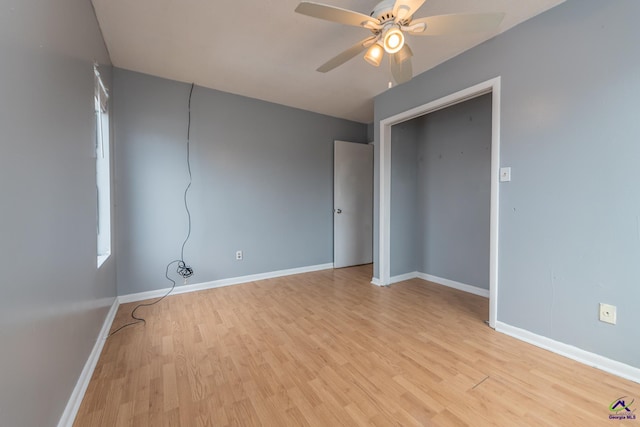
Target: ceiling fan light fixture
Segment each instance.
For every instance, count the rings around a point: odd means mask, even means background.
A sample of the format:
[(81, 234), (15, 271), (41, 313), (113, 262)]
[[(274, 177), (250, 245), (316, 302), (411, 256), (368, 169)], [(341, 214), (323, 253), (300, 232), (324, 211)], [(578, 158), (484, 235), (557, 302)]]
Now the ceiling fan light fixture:
[(372, 65), (377, 67), (380, 65), (384, 52), (383, 47), (379, 43), (375, 43), (370, 47), (369, 47), (364, 56), (365, 60)]
[(397, 27), (393, 27), (388, 30), (384, 35), (383, 42), (384, 49), (387, 53), (392, 54), (397, 52), (401, 50), (404, 45), (404, 36), (401, 30)]

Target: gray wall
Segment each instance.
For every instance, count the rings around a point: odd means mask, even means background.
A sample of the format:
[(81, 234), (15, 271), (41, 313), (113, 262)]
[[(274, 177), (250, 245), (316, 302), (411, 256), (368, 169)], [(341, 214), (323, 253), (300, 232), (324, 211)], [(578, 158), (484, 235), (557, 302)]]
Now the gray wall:
[[(193, 232), (185, 250), (185, 259), (196, 271), (189, 283), (199, 283), (220, 279), (333, 262), (333, 141), (337, 139), (358, 142), (367, 142), (367, 125), (334, 118), (200, 87), (195, 87), (192, 100), (191, 153), (193, 185), (189, 195)], [(164, 275), (166, 262), (180, 257), (180, 247), (187, 231), (187, 222), (182, 197), (188, 179), (185, 154), (186, 146), (188, 85), (116, 68), (114, 80), (116, 99), (116, 157), (118, 244), (118, 290), (120, 295), (169, 287)], [(244, 261), (235, 261), (235, 250), (244, 250)]]
[(369, 123), (368, 125), (367, 123), (367, 141), (372, 142), (374, 139), (374, 127), (373, 123)]
[(421, 241), (417, 235), (418, 223), (418, 190), (420, 186), (418, 182), (418, 150), (421, 128), (415, 120), (393, 125), (392, 132), (391, 157), (392, 161), (391, 178), (391, 213), (390, 217), (391, 249), (391, 276), (395, 276), (418, 271), (418, 264)]
[(108, 57), (90, 2), (83, 0), (62, 0), (54, 2), (7, 0), (0, 9), (0, 150), (0, 269), (3, 273), (0, 288), (0, 424), (8, 426), (52, 426), (57, 424), (98, 335), (108, 310), (116, 294), (114, 257), (107, 261), (99, 271), (96, 267), (96, 204), (93, 101), (94, 83), (92, 64), (94, 58), (107, 66), (103, 73), (108, 77)]
[(485, 289), (489, 288), (490, 168), (491, 152), (491, 95), (489, 94), (392, 126), (391, 137), (391, 276), (417, 271)]
[[(640, 31), (635, 19), (640, 13), (640, 2), (629, 0), (606, 2), (598, 0), (569, 0), (559, 6), (377, 97), (375, 101), (376, 140), (379, 120), (497, 76), (502, 76), (501, 165), (513, 167), (513, 182), (501, 184), (498, 320), (571, 345), (635, 366), (640, 368), (640, 349), (635, 338), (640, 320), (638, 279), (640, 275), (640, 199), (637, 195), (640, 178), (640, 126), (637, 103), (640, 98), (640, 56), (636, 54)], [(618, 306), (618, 325), (612, 326), (597, 320), (599, 301)]]
[(419, 118), (420, 130), (418, 153), (418, 232), (413, 234), (420, 237), (420, 258), (418, 262), (418, 271), (480, 288), (489, 289), (490, 188), (491, 138), (491, 95), (487, 94), (477, 98), (440, 110)]

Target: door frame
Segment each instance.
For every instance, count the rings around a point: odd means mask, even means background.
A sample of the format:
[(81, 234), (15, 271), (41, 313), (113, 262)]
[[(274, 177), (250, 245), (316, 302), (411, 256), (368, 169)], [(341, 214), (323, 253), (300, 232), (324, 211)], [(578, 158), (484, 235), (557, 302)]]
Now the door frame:
[(494, 78), (422, 105), (383, 119), (379, 123), (379, 138), (380, 142), (379, 153), (379, 203), (378, 278), (374, 278), (373, 283), (383, 286), (390, 285), (390, 224), (391, 202), (391, 130), (392, 126), (447, 107), (492, 92), (491, 170), (490, 221), (490, 226), (489, 311), (489, 325), (495, 329), (497, 318), (498, 280), (499, 208), (500, 135), (500, 120), (501, 76)]

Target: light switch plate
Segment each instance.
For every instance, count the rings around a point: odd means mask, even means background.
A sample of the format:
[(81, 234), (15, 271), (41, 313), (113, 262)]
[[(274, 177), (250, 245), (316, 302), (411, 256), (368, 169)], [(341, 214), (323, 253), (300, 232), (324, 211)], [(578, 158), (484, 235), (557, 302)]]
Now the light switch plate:
[(500, 169), (500, 181), (503, 182), (507, 182), (511, 181), (511, 167), (503, 167), (501, 168)]

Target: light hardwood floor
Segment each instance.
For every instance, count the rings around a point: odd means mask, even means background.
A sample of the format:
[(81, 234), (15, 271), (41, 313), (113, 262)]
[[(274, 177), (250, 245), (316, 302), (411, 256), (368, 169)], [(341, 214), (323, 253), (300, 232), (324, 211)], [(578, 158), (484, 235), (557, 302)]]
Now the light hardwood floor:
[[(168, 297), (157, 305), (137, 311), (147, 319), (147, 324), (128, 327), (107, 340), (74, 425), (79, 426), (328, 426), (374, 425), (379, 426), (614, 426), (627, 425), (640, 427), (640, 409), (636, 421), (609, 421), (609, 404), (621, 396), (635, 397), (640, 408), (640, 385), (566, 359), (491, 330), (484, 322), (488, 313), (487, 299), (414, 279), (383, 289), (370, 284), (371, 266), (337, 270), (329, 270)], [(128, 321), (134, 303), (120, 306), (113, 328)]]

